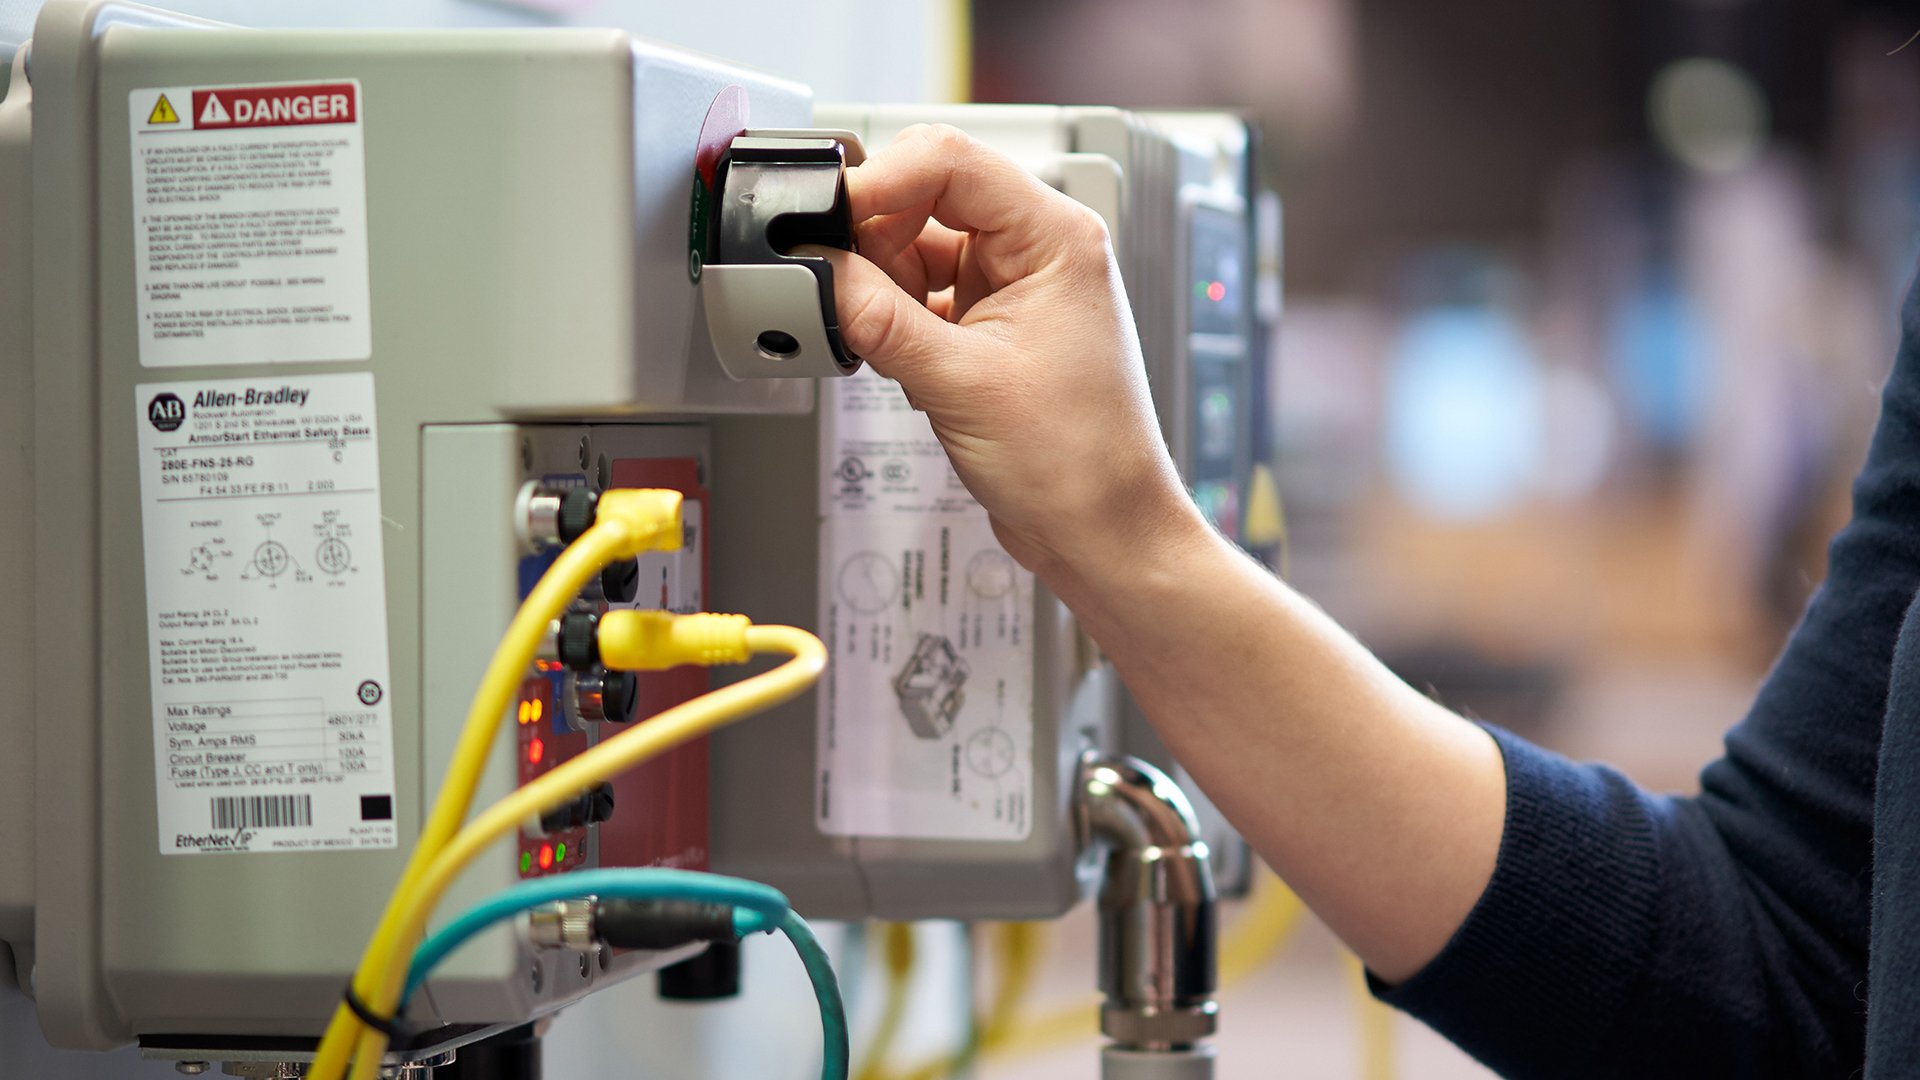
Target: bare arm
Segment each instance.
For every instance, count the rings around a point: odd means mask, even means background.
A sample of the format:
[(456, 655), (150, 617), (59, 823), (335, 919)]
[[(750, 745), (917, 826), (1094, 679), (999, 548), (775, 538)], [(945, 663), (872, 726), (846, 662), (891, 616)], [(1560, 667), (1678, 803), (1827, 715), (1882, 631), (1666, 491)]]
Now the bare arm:
[(1437, 954), (1465, 919), (1492, 875), (1504, 825), (1505, 778), (1499, 750), (1485, 732), (1411, 690), (1314, 606), (1236, 551), (1204, 522), (1183, 489), (1157, 429), (1138, 346), (1107, 236), (1098, 217), (952, 128), (917, 128), (848, 176), (864, 258), (836, 253), (843, 332), (852, 346), (926, 411), (964, 482), (990, 513), (1003, 544), (1065, 600), (1109, 656), (1169, 747), (1259, 852), (1383, 978), (1408, 978)]

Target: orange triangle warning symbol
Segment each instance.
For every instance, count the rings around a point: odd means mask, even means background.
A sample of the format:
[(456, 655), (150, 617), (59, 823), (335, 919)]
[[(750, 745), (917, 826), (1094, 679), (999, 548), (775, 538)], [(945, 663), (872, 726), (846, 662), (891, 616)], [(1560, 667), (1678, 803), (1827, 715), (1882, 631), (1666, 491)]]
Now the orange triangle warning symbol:
[(180, 118), (166, 96), (162, 94), (158, 98), (150, 114), (147, 123), (152, 124), (171, 124), (180, 122)]

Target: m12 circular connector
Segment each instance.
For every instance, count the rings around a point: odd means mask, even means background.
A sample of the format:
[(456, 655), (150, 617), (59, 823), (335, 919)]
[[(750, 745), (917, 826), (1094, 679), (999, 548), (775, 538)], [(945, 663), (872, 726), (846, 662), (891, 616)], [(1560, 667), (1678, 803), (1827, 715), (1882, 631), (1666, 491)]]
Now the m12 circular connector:
[(623, 724), (633, 720), (638, 696), (637, 680), (633, 673), (596, 668), (589, 671), (572, 674), (569, 679), (569, 704), (574, 726), (583, 730), (589, 725), (601, 722)]
[(514, 517), (516, 532), (526, 550), (536, 553), (571, 544), (587, 531), (594, 523), (599, 495), (584, 488), (559, 489), (534, 481), (527, 481), (516, 496)]

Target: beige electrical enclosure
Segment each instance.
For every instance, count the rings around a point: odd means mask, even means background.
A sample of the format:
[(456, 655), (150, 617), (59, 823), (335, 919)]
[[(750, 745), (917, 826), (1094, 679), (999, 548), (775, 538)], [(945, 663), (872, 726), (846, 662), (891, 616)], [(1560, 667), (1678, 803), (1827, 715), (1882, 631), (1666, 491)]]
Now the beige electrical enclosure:
[[(0, 113), (0, 339), (6, 391), (7, 704), (0, 710), (0, 812), (5, 812), (0, 931), (54, 1045), (101, 1049), (137, 1040), (160, 1057), (286, 1060), (324, 1024), (409, 850), (484, 661), (519, 600), (524, 567), (511, 529), (514, 494), (530, 477), (598, 487), (625, 462), (673, 462), (695, 485), (707, 465), (706, 415), (809, 411), (814, 391), (806, 380), (731, 381), (712, 360), (689, 266), (689, 207), (703, 120), (724, 88), (743, 88), (756, 125), (797, 129), (811, 119), (805, 88), (610, 31), (402, 32), (245, 31), (191, 23), (127, 4), (54, 2), (43, 12)], [(507, 926), (463, 948), (414, 1004), (413, 1020), (457, 1032), (525, 1020), (667, 957), (632, 954), (598, 966), (535, 951)], [(458, 882), (443, 914), (520, 879), (523, 852), (505, 843)], [(517, 784), (514, 756), (495, 753), (478, 797), (489, 802)], [(572, 863), (592, 865), (619, 819), (578, 839)]]

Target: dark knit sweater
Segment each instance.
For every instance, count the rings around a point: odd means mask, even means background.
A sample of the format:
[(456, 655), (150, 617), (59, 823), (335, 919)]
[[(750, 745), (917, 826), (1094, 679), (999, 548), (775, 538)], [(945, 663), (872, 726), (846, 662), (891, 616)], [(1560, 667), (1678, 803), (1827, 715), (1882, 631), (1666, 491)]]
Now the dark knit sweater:
[(1575, 764), (1496, 730), (1508, 777), (1507, 819), (1496, 870), (1478, 904), (1441, 954), (1408, 982), (1379, 992), (1509, 1077), (1853, 1077), (1920, 1077), (1920, 606), (1909, 612), (1920, 584), (1920, 289), (1918, 284), (1904, 307), (1903, 336), (1867, 461), (1855, 482), (1852, 520), (1831, 544), (1828, 575), (1744, 719), (1725, 736), (1725, 755), (1705, 768), (1697, 798), (1650, 795), (1606, 767)]

